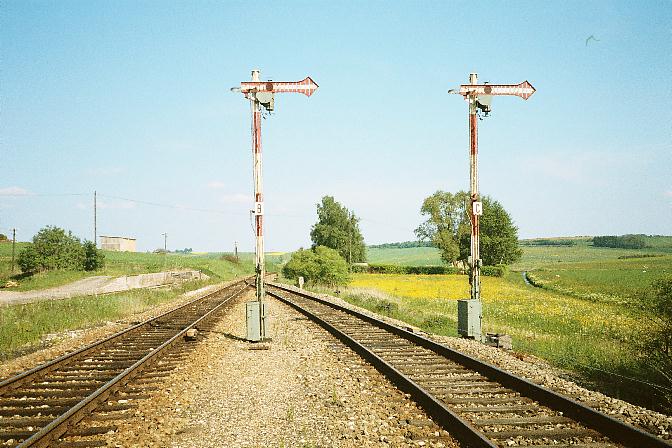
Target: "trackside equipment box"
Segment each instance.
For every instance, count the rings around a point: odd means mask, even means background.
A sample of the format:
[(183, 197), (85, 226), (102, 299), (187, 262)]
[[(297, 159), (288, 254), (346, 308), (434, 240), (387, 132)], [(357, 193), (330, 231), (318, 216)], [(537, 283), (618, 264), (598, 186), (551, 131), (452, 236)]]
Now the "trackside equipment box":
[(471, 299), (465, 299), (461, 300), (458, 300), (458, 334), (463, 337), (472, 338), (481, 341), (481, 330), (482, 308), (481, 302), (479, 300)]
[(266, 339), (266, 330), (268, 321), (267, 316), (267, 305), (264, 301), (261, 311), (259, 301), (246, 302), (247, 340), (257, 342)]

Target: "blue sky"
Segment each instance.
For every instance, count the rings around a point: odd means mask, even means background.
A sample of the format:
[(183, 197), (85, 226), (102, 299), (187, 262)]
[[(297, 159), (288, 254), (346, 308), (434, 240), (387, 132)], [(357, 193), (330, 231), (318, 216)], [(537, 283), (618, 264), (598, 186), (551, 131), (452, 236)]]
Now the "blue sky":
[(27, 240), (44, 225), (58, 225), (91, 240), (93, 232), (92, 191), (99, 191), (98, 233), (137, 237), (140, 250), (159, 248), (167, 231), (169, 248), (191, 247), (195, 250), (230, 250), (236, 240), (244, 251), (254, 248), (250, 219), (252, 176), (249, 105), (242, 96), (229, 91), (258, 67), (264, 79), (299, 81), (309, 74), (320, 86), (315, 96), (277, 95), (275, 114), (263, 122), (267, 250), (286, 251), (310, 245), (309, 230), (316, 219), (315, 204), (327, 193), (359, 215), (364, 236), (369, 244), (413, 239), (422, 200), (437, 190), (455, 191), (468, 188), (467, 107), (460, 97), (445, 93), (477, 72), (481, 81), (512, 84), (528, 79), (538, 91), (528, 102), (514, 97), (495, 98), (492, 116), (479, 123), (481, 191), (501, 201), (519, 227), (520, 237), (639, 233), (672, 234), (672, 34), (672, 1), (620, 2), (312, 2), (3, 1), (0, 10), (0, 233), (16, 226), (20, 240)]

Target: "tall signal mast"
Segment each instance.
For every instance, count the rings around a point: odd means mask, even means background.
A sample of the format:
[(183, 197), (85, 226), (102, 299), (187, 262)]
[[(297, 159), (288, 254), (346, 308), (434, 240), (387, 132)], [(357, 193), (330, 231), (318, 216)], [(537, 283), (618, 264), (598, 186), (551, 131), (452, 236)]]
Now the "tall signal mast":
[(479, 192), (478, 167), (478, 114), (482, 112), (486, 117), (491, 111), (492, 96), (517, 96), (526, 100), (534, 94), (536, 90), (528, 81), (515, 85), (506, 85), (478, 84), (478, 78), (476, 73), (470, 73), (469, 78), (469, 84), (460, 85), (459, 89), (450, 89), (448, 93), (462, 95), (469, 105), (468, 114), (470, 161), (470, 206), (468, 211), (471, 223), (470, 254), (468, 261), (470, 276), (470, 299), (479, 317), (471, 329), (460, 330), (460, 325), (458, 321), (458, 331), (463, 335), (480, 339), (481, 335), (480, 314), (481, 307), (480, 300), (480, 271), (482, 264), (480, 256), (480, 236), (479, 219), (483, 212), (483, 208)]
[(300, 93), (310, 97), (319, 86), (309, 77), (297, 82), (286, 82), (260, 81), (260, 70), (252, 70), (252, 80), (247, 82), (241, 82), (240, 87), (233, 87), (232, 91), (243, 93), (250, 102), (252, 119), (252, 139), (253, 161), (254, 191), (254, 208), (252, 212), (255, 218), (255, 270), (256, 304), (248, 302), (247, 313), (247, 336), (250, 341), (259, 341), (267, 338), (266, 315), (264, 303), (265, 291), (264, 279), (265, 273), (263, 227), (264, 204), (262, 176), (262, 158), (261, 129), (262, 107), (269, 113), (274, 110), (274, 93)]

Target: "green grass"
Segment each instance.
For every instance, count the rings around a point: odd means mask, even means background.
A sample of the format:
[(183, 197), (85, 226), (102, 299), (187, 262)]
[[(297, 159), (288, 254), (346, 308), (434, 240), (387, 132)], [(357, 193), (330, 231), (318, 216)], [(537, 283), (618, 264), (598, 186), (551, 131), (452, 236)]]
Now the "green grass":
[[(648, 370), (638, 350), (637, 341), (646, 329), (648, 316), (637, 308), (626, 304), (596, 302), (526, 285), (519, 273), (511, 272), (504, 278), (486, 277), (482, 279), (483, 319), (483, 331), (509, 334), (513, 338), (515, 350), (536, 355), (557, 366), (577, 372), (580, 380), (594, 384), (603, 391), (650, 407), (661, 408), (662, 404), (660, 396), (638, 382), (624, 380), (615, 374), (657, 382), (663, 381), (654, 373)], [(439, 275), (425, 276), (377, 274), (354, 274), (351, 286), (340, 295), (348, 302), (406, 322), (432, 333), (449, 336), (457, 336), (457, 298), (467, 298), (469, 289), (467, 275)]]
[[(28, 276), (21, 276), (17, 267), (14, 276), (11, 271), (11, 243), (0, 243), (0, 285), (11, 279), (20, 283), (18, 287), (11, 288), (12, 291), (24, 291), (42, 289), (63, 285), (90, 276), (105, 275), (114, 276), (133, 275), (185, 268), (200, 270), (212, 278), (211, 283), (234, 276), (253, 272), (254, 254), (244, 253), (240, 255), (240, 263), (232, 263), (221, 259), (222, 253), (192, 254), (187, 255), (170, 253), (165, 255), (161, 254), (104, 251), (105, 257), (105, 266), (102, 270), (88, 272), (84, 271), (51, 271)], [(267, 260), (267, 269), (271, 270), (283, 259), (283, 255), (268, 255)], [(17, 243), (16, 254), (28, 243)]]
[(428, 247), (400, 248), (373, 248), (367, 247), (367, 262), (374, 264), (385, 264), (415, 266), (421, 266), (442, 265), (439, 249)]
[(69, 330), (94, 327), (108, 321), (112, 321), (145, 311), (157, 305), (173, 300), (186, 291), (203, 286), (204, 282), (189, 282), (177, 288), (165, 289), (140, 289), (102, 296), (85, 296), (59, 300), (50, 300), (18, 305), (0, 307), (0, 360), (5, 360), (15, 356), (38, 348), (45, 335)]
[[(192, 281), (172, 289), (142, 289), (101, 296), (85, 296), (59, 300), (49, 300), (26, 304), (0, 307), (0, 359), (6, 359), (38, 348), (46, 334), (94, 326), (106, 321), (115, 320), (143, 311), (157, 305), (174, 299), (181, 293), (209, 284), (253, 273), (253, 260), (243, 257), (238, 264), (221, 259), (221, 254), (203, 254), (193, 255), (114, 252), (105, 251), (106, 265), (104, 269), (94, 272), (52, 271), (18, 279), (20, 286), (9, 290), (26, 290), (46, 288), (65, 284), (92, 275), (103, 275), (120, 276), (156, 272), (166, 269), (190, 268), (200, 270), (212, 278), (206, 281)], [(11, 245), (0, 244), (0, 282), (4, 283), (11, 275)]]
[[(571, 246), (524, 246), (522, 259), (511, 266), (511, 270), (522, 271), (532, 270), (542, 267), (548, 267), (554, 264), (565, 263), (598, 262), (619, 259), (617, 257), (650, 254), (672, 254), (672, 237), (645, 238), (652, 247), (641, 249), (623, 249), (594, 247), (588, 242), (588, 238), (583, 237), (574, 239), (577, 245)], [(666, 246), (670, 240), (670, 246)]]
[(605, 259), (598, 261), (574, 263), (565, 263), (558, 265), (549, 265), (535, 270), (528, 274), (535, 284), (551, 290), (597, 302), (609, 301), (623, 303), (629, 302), (636, 305), (643, 290), (656, 280), (672, 274), (672, 255), (667, 255), (659, 257), (618, 259)]

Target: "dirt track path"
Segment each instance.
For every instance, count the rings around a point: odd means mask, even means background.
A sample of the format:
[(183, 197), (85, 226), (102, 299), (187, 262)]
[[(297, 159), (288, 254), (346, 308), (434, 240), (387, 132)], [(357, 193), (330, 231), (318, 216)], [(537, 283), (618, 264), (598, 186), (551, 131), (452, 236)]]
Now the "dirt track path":
[(123, 277), (97, 276), (90, 277), (60, 286), (41, 290), (25, 291), (0, 291), (0, 306), (27, 303), (42, 300), (49, 300), (60, 299), (78, 296), (110, 293), (139, 288), (153, 287), (188, 279), (209, 278), (198, 271), (185, 270), (178, 272), (174, 271)]

